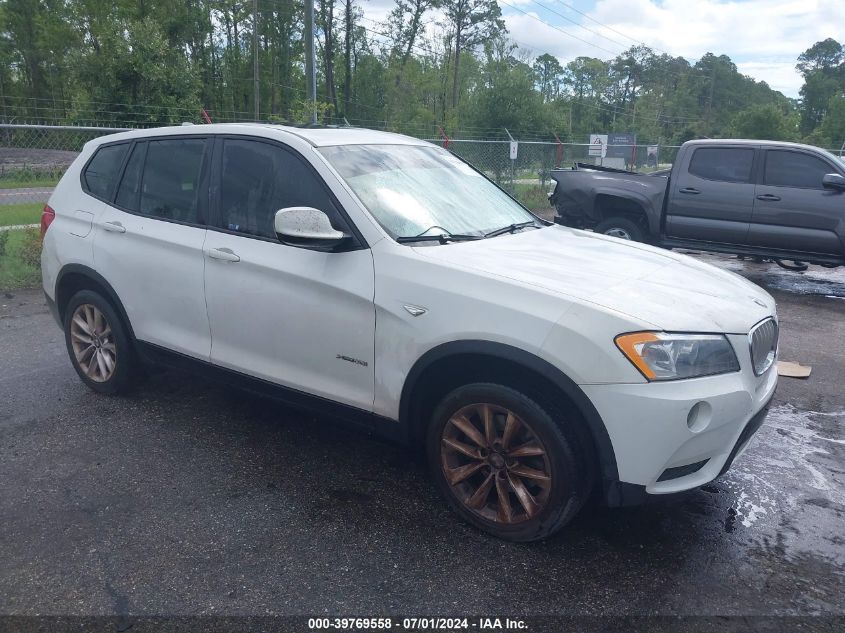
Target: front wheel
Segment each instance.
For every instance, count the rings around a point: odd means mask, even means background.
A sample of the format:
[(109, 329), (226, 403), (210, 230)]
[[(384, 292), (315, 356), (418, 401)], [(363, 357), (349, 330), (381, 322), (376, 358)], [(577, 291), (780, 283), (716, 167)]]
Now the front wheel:
[(453, 510), (468, 522), (497, 537), (512, 541), (533, 541), (549, 536), (571, 520), (589, 494), (589, 466), (579, 452), (575, 434), (567, 433), (566, 420), (555, 420), (544, 408), (519, 391), (498, 384), (476, 383), (453, 390), (437, 407), (428, 430), (427, 451), (430, 469), (440, 491)]
[(125, 328), (113, 306), (99, 293), (87, 289), (76, 293), (70, 300), (65, 310), (64, 327), (66, 344), (71, 361), (78, 375), (89, 388), (100, 393), (113, 394), (124, 391), (130, 384), (136, 368), (135, 354)]
[(635, 222), (627, 218), (621, 217), (613, 217), (602, 221), (595, 227), (594, 232), (632, 241), (643, 242), (645, 237), (643, 229)]

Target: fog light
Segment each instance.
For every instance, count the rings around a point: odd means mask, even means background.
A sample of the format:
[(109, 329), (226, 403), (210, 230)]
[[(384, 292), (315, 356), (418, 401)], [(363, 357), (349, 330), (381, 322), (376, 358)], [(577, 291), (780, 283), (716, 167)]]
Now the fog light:
[(687, 417), (687, 427), (694, 433), (698, 433), (706, 429), (710, 422), (712, 417), (712, 408), (710, 404), (701, 400), (693, 406), (690, 410)]

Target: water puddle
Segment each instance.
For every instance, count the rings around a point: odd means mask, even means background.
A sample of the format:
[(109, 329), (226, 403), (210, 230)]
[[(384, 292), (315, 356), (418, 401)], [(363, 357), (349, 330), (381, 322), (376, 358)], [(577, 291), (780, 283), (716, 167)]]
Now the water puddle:
[(734, 500), (727, 512), (724, 527), (729, 534), (747, 528), (755, 540), (766, 542), (776, 535), (783, 543), (787, 557), (811, 553), (845, 565), (845, 551), (840, 542), (842, 513), (845, 508), (845, 475), (841, 467), (845, 453), (843, 430), (845, 423), (845, 410), (828, 413), (801, 410), (791, 405), (772, 406), (765, 423), (748, 448), (721, 483), (732, 495)]
[(813, 295), (820, 295), (831, 298), (845, 299), (845, 273), (841, 273), (835, 270), (823, 269), (819, 270), (810, 270), (800, 273), (784, 271), (776, 274), (767, 273), (760, 278), (768, 287), (795, 294)]
[(812, 264), (806, 271), (800, 272), (786, 270), (771, 262), (761, 263), (751, 259), (741, 260), (733, 256), (708, 253), (695, 253), (695, 258), (742, 275), (765, 287), (795, 294), (806, 295), (820, 295), (828, 298), (845, 300), (845, 267), (830, 269)]

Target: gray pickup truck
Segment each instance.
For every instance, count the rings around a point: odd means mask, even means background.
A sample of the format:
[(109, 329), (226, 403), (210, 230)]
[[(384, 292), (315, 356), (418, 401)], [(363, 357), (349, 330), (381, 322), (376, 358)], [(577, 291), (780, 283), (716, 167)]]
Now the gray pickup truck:
[(687, 142), (680, 148), (672, 170), (643, 174), (580, 164), (571, 169), (552, 171), (556, 185), (549, 198), (556, 211), (556, 223), (658, 245), (765, 257), (780, 260), (797, 260), (829, 266), (845, 265), (845, 161), (816, 147), (791, 143), (743, 140), (699, 140)]

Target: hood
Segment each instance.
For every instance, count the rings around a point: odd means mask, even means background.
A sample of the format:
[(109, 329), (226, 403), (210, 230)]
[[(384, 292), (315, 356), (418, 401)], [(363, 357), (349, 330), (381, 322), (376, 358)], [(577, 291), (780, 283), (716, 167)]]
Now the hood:
[(667, 250), (556, 225), (539, 230), (531, 230), (478, 241), (414, 248), (417, 253), (450, 266), (472, 269), (612, 309), (667, 331), (746, 333), (755, 323), (775, 313), (774, 300), (765, 291), (736, 274)]

